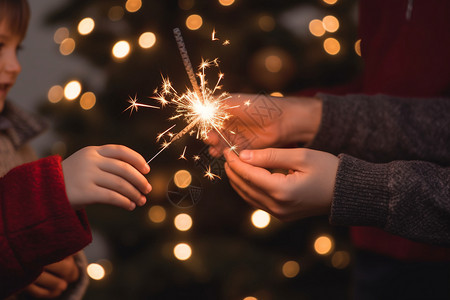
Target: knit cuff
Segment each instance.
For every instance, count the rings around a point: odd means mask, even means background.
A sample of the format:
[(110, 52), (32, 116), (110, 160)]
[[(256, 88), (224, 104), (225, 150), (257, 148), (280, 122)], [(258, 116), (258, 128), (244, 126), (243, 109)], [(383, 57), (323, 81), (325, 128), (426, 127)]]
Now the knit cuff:
[(386, 164), (375, 164), (366, 162), (344, 154), (339, 155), (340, 162), (336, 178), (334, 195), (331, 208), (330, 223), (335, 225), (356, 226), (374, 226), (382, 228), (385, 226), (388, 215), (389, 195), (388, 184), (388, 172)]

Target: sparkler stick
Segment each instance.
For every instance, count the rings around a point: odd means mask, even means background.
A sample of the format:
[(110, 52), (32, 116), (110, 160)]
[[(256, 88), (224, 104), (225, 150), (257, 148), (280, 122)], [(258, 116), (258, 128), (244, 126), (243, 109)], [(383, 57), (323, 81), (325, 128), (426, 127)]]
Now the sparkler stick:
[(197, 82), (189, 56), (179, 28), (174, 28), (173, 31), (178, 47), (184, 65), (188, 76), (194, 90), (200, 99), (202, 99), (200, 89)]

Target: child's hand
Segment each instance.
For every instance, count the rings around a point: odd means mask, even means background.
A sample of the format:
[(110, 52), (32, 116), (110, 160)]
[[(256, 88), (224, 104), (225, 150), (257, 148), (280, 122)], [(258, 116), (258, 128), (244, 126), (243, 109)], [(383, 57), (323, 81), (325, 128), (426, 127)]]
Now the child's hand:
[[(298, 149), (279, 149), (245, 150), (240, 153), (240, 157), (236, 156), (233, 152), (226, 150), (224, 154), (227, 161), (225, 169), (232, 186), (244, 200), (253, 206), (267, 211), (283, 221), (290, 221), (310, 216), (330, 214), (335, 182), (339, 161), (337, 157), (328, 153), (302, 148)], [(266, 168), (289, 170), (286, 174), (269, 172)]]
[(129, 210), (133, 210), (137, 205), (141, 206), (145, 204), (147, 198), (142, 194), (147, 194), (152, 190), (151, 186), (143, 175), (148, 173), (150, 169), (143, 157), (136, 152), (124, 146), (116, 145), (105, 145), (103, 146), (92, 146), (81, 149), (63, 161), (62, 164), (67, 195), (71, 204), (74, 209), (79, 209), (89, 204), (100, 203), (114, 205)]
[(69, 284), (75, 282), (79, 277), (79, 270), (74, 260), (73, 256), (69, 256), (61, 261), (45, 266), (44, 270), (38, 278), (24, 290), (26, 293), (35, 298), (55, 298), (59, 296), (67, 289)]

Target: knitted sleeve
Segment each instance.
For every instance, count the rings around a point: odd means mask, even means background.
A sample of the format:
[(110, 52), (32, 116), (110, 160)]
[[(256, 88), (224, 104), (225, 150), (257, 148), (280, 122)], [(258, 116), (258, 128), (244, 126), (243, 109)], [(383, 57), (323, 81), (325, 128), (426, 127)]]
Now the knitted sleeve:
[(398, 161), (381, 164), (369, 163), (341, 153), (339, 156), (340, 162), (336, 179), (335, 189), (330, 218), (331, 223), (337, 225), (364, 226), (372, 226), (382, 228), (388, 232), (408, 238), (413, 240), (441, 245), (450, 245), (450, 167), (441, 167), (435, 164), (421, 161)]
[(325, 151), (335, 154), (344, 153), (372, 162), (387, 162), (397, 160), (422, 160), (436, 163), (442, 165), (450, 165), (450, 153), (449, 149), (450, 133), (450, 99), (442, 98), (423, 99), (397, 98), (384, 95), (369, 96), (365, 95), (357, 95), (337, 96), (321, 94), (317, 96), (323, 100), (322, 122), (318, 134), (308, 147)]
[(85, 211), (76, 211), (72, 209), (66, 195), (60, 157), (52, 156), (13, 169), (0, 179), (0, 254), (0, 299), (27, 285), (39, 275), (43, 266), (60, 260), (78, 251), (91, 242), (91, 235)]

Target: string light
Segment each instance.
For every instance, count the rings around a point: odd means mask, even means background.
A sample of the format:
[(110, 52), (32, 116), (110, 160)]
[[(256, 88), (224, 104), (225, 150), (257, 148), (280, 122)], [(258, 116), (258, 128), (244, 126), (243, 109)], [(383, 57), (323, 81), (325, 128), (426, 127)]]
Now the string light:
[(189, 16), (188, 17), (186, 20), (186, 27), (191, 30), (198, 30), (203, 24), (203, 20), (201, 16), (196, 14), (193, 14)]
[(324, 41), (323, 45), (324, 49), (327, 53), (331, 55), (335, 55), (339, 53), (340, 51), (340, 45), (339, 41), (334, 38), (328, 38)]
[(325, 34), (325, 30), (322, 21), (318, 19), (314, 19), (310, 21), (309, 25), (309, 29), (312, 35), (319, 37)]
[(125, 5), (125, 8), (128, 12), (133, 13), (138, 11), (142, 6), (142, 1), (140, 0), (128, 0)]
[(192, 222), (192, 218), (187, 214), (183, 213), (178, 215), (177, 215), (174, 220), (174, 224), (176, 228), (180, 231), (185, 231), (189, 230), (192, 226), (193, 220)]
[(338, 0), (323, 0), (323, 2), (330, 5), (335, 5), (333, 4), (337, 3)]
[(145, 49), (153, 47), (156, 42), (156, 37), (154, 33), (152, 32), (143, 32), (145, 33), (141, 34), (138, 41), (140, 46)]
[(61, 27), (56, 30), (54, 34), (54, 42), (58, 44), (59, 44), (65, 39), (69, 37), (69, 30), (65, 27)]
[(151, 221), (155, 223), (161, 223), (165, 220), (166, 216), (166, 211), (163, 207), (158, 205), (153, 205), (148, 211), (148, 216)]
[(75, 43), (74, 39), (70, 38), (65, 38), (61, 43), (59, 49), (60, 53), (65, 56), (70, 55), (75, 49)]
[(272, 73), (276, 73), (280, 72), (283, 66), (283, 63), (280, 57), (276, 55), (270, 55), (265, 58), (265, 66), (268, 71)]
[(326, 236), (321, 236), (317, 238), (314, 243), (314, 248), (317, 253), (321, 255), (324, 255), (329, 254), (333, 247), (333, 242), (330, 237)]
[(86, 35), (92, 32), (95, 26), (95, 23), (93, 19), (88, 17), (81, 20), (78, 25), (78, 32), (82, 35)]
[(127, 41), (121, 40), (123, 41), (119, 41), (113, 46), (112, 53), (115, 58), (122, 59), (126, 57), (129, 53), (131, 49), (130, 45)]
[(95, 105), (96, 103), (96, 97), (94, 93), (90, 92), (87, 92), (83, 94), (80, 99), (80, 105), (84, 110), (88, 110), (92, 109)]
[(295, 261), (288, 261), (284, 263), (282, 267), (282, 272), (285, 277), (290, 278), (297, 276), (300, 270), (300, 265)]
[(268, 226), (270, 222), (271, 218), (269, 214), (266, 212), (262, 210), (257, 210), (252, 214), (251, 218), (252, 224), (257, 228), (262, 229)]
[(174, 255), (177, 259), (182, 261), (186, 260), (190, 258), (192, 254), (192, 250), (190, 246), (186, 243), (180, 243), (175, 246), (173, 251)]
[(95, 280), (99, 280), (103, 279), (105, 275), (105, 271), (103, 267), (99, 264), (95, 263), (92, 263), (87, 266), (87, 273), (89, 276), (90, 277)]
[(355, 51), (358, 56), (361, 56), (361, 39), (360, 39), (356, 41), (354, 47)]
[(284, 97), (284, 95), (280, 92), (273, 92), (269, 95), (271, 96), (276, 97)]
[(62, 100), (64, 96), (64, 91), (63, 87), (59, 85), (55, 85), (50, 88), (48, 92), (48, 98), (49, 102), (54, 103), (56, 103)]
[(251, 296), (248, 296), (243, 299), (244, 300), (259, 300), (255, 297)]
[(332, 33), (336, 32), (339, 28), (339, 22), (337, 18), (331, 15), (330, 15), (323, 17), (322, 23), (325, 30), (331, 33)]
[(236, 0), (219, 0), (219, 3), (223, 6), (228, 6), (232, 5), (235, 1)]
[(350, 261), (350, 256), (348, 252), (344, 251), (338, 251), (334, 253), (331, 259), (332, 266), (338, 269), (343, 269), (347, 267), (349, 265)]
[(192, 177), (190, 173), (186, 170), (180, 170), (176, 172), (174, 176), (174, 182), (176, 186), (183, 189), (187, 187), (191, 184), (192, 180)]
[(64, 89), (64, 95), (67, 100), (73, 100), (77, 98), (80, 94), (82, 89), (80, 81), (74, 80), (66, 84), (65, 88)]

